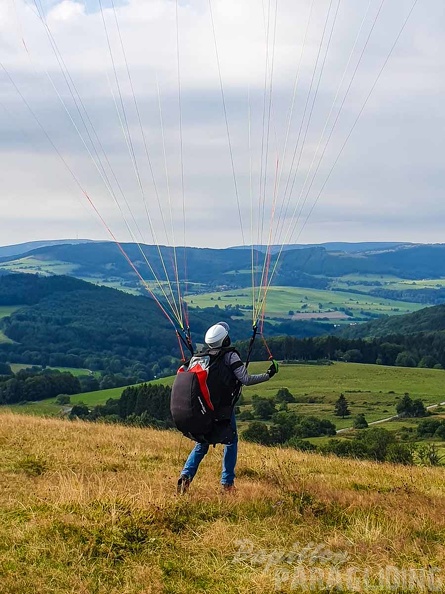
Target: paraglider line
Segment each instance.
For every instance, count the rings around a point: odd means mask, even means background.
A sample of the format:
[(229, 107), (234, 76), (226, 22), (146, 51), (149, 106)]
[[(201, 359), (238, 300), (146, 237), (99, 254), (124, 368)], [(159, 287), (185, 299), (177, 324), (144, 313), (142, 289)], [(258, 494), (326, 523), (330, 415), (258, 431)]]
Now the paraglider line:
[(234, 162), (232, 146), (229, 127), (224, 90), (221, 71), (218, 47), (212, 7), (212, 0), (209, 0), (209, 5), (212, 28), (215, 50), (219, 79), (222, 102), (225, 122), (226, 131), (228, 143), (231, 165), (238, 211), (243, 245), (245, 245), (245, 240), (242, 220), (240, 203), (237, 183), (236, 178)]

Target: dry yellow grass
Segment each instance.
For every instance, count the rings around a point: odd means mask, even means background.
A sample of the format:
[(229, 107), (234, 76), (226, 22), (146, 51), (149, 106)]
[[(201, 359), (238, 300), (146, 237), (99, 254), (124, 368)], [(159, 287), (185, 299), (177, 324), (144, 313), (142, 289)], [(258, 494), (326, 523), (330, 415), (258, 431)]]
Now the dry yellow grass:
[(0, 594), (95, 593), (99, 594), (172, 593), (329, 592), (334, 585), (346, 591), (408, 592), (445, 591), (445, 489), (444, 472), (439, 468), (406, 467), (325, 457), (288, 450), (268, 449), (241, 442), (236, 495), (223, 497), (219, 492), (221, 448), (212, 449), (204, 461), (188, 495), (177, 498), (174, 488), (181, 466), (192, 444), (177, 433), (22, 416), (4, 412), (0, 417)]

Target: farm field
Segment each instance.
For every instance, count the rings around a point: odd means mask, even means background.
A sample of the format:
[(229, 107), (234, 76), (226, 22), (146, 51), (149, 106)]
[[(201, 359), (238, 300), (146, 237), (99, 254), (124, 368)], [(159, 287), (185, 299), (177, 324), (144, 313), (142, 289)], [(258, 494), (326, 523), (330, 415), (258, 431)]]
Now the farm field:
[[(339, 313), (346, 311), (353, 316), (348, 319), (362, 318), (368, 315), (391, 315), (409, 313), (421, 309), (424, 305), (413, 303), (403, 302), (364, 295), (351, 294), (341, 291), (309, 289), (289, 287), (278, 287), (272, 286), (269, 290), (267, 297), (267, 318), (286, 317), (290, 319), (297, 318), (299, 314), (313, 314), (313, 317), (324, 317), (339, 320)], [(222, 308), (226, 306), (240, 307), (246, 317), (251, 317), (252, 299), (252, 289), (244, 289), (188, 295), (186, 299), (190, 307), (213, 307), (217, 305)]]
[(352, 289), (362, 291), (366, 293), (378, 288), (400, 291), (410, 289), (410, 290), (430, 288), (431, 289), (445, 288), (445, 279), (443, 278), (418, 280), (402, 279), (398, 277), (387, 275), (360, 275), (350, 274), (333, 279), (330, 286), (332, 290), (341, 289), (347, 291)]
[[(250, 407), (252, 395), (257, 394), (264, 397), (273, 397), (280, 387), (287, 387), (296, 398), (305, 401), (290, 405), (290, 409), (302, 414), (313, 415), (333, 421), (339, 429), (352, 426), (352, 417), (359, 413), (363, 413), (369, 422), (389, 417), (395, 414), (395, 407), (399, 398), (407, 391), (413, 399), (421, 398), (426, 405), (435, 404), (445, 400), (444, 387), (445, 372), (441, 370), (380, 366), (339, 362), (329, 366), (305, 365), (281, 365), (279, 374), (269, 382), (243, 389), (244, 406)], [(75, 395), (71, 397), (72, 404), (83, 402), (89, 406), (105, 403), (110, 398), (119, 398), (124, 388), (111, 389)], [(59, 414), (64, 409), (52, 399), (39, 402), (8, 407), (25, 413), (54, 416)], [(350, 404), (351, 417), (342, 419), (333, 415), (334, 403), (342, 392)], [(268, 362), (253, 362), (249, 368), (251, 373), (264, 372)], [(174, 377), (157, 379), (153, 383), (171, 385)], [(315, 402), (306, 402), (311, 399)]]

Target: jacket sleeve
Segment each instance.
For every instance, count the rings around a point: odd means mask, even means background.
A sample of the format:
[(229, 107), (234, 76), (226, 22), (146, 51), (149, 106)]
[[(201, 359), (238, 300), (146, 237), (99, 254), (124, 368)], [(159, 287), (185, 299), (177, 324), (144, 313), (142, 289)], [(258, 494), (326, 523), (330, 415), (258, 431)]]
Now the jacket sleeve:
[(250, 386), (268, 381), (270, 378), (268, 373), (259, 374), (253, 375), (249, 375), (247, 368), (241, 360), (238, 354), (234, 352), (226, 353), (226, 363), (230, 368), (237, 379), (242, 384), (246, 386)]

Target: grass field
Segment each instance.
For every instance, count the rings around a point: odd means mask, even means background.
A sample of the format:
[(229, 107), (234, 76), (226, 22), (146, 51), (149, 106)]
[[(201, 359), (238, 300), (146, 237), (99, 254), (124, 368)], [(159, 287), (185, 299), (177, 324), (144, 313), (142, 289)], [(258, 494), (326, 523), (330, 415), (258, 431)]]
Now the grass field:
[[(293, 311), (295, 315), (302, 314), (323, 314), (327, 319), (332, 313), (332, 319), (337, 320), (339, 308), (343, 308), (352, 313), (352, 318), (362, 318), (368, 314), (377, 315), (390, 315), (408, 313), (421, 309), (425, 305), (377, 298), (366, 295), (349, 294), (339, 291), (331, 291), (286, 287), (270, 287), (267, 298), (267, 318), (286, 317), (292, 318), (288, 311)], [(252, 293), (250, 288), (232, 290), (194, 295), (190, 295), (186, 298), (189, 304), (194, 307), (213, 307), (217, 305), (222, 308), (227, 305), (244, 307), (252, 305)], [(245, 317), (251, 317), (251, 311), (245, 310)]]
[[(445, 400), (445, 392), (443, 386), (445, 372), (440, 370), (394, 367), (344, 363), (336, 363), (329, 366), (281, 365), (279, 374), (271, 381), (244, 390), (244, 401), (249, 404), (252, 394), (268, 397), (274, 396), (279, 387), (287, 387), (295, 397), (315, 397), (319, 402), (291, 404), (289, 408), (301, 414), (312, 415), (331, 420), (339, 429), (351, 426), (353, 417), (360, 413), (364, 413), (368, 423), (397, 414), (395, 409), (398, 399), (407, 391), (413, 399), (420, 398), (427, 405), (438, 403)], [(341, 392), (349, 402), (351, 416), (342, 419), (334, 415), (334, 404)], [(252, 364), (252, 372), (264, 369), (264, 364)]]
[[(441, 370), (393, 367), (346, 363), (336, 363), (329, 366), (299, 365), (281, 365), (279, 374), (269, 382), (246, 388), (243, 392), (245, 405), (249, 406), (253, 394), (268, 397), (274, 396), (280, 387), (286, 387), (297, 397), (314, 397), (318, 402), (293, 404), (289, 407), (302, 414), (309, 414), (328, 419), (335, 423), (338, 429), (351, 426), (353, 417), (359, 413), (363, 413), (369, 422), (395, 415), (395, 407), (399, 398), (407, 391), (413, 399), (421, 398), (426, 405), (435, 404), (445, 400), (444, 387), (445, 372)], [(105, 403), (110, 398), (119, 398), (124, 388), (115, 388), (107, 390), (79, 394), (71, 397), (71, 403), (83, 402), (89, 406)], [(22, 412), (38, 415), (59, 415), (62, 409), (53, 399), (22, 405), (15, 405), (13, 408)], [(343, 419), (334, 416), (334, 403), (340, 393), (344, 393), (350, 405), (351, 417)], [(254, 362), (249, 369), (251, 373), (262, 373), (269, 366), (267, 362)], [(169, 385), (173, 382), (173, 377), (157, 379), (154, 383)]]
[(391, 290), (404, 290), (408, 289), (412, 290), (429, 288), (434, 289), (445, 287), (445, 278), (419, 280), (403, 279), (388, 275), (359, 275), (351, 274), (336, 278), (331, 283), (331, 289), (341, 289), (345, 290), (352, 289), (359, 290), (367, 293), (374, 289), (381, 288)]
[[(20, 308), (20, 306), (0, 306), (0, 319), (4, 318), (9, 316)], [(12, 343), (13, 341), (10, 339), (0, 330), (0, 344)]]
[[(92, 374), (96, 376), (100, 376), (100, 372), (92, 372), (89, 370), (84, 368), (62, 367), (45, 367), (48, 369), (58, 370), (62, 372), (68, 372), (75, 376), (88, 375)], [(16, 373), (21, 370), (26, 369), (33, 367), (33, 365), (27, 364), (12, 363), (10, 366), (13, 372)], [(37, 367), (41, 369), (41, 366), (34, 366)]]
[(14, 342), (9, 338), (8, 338), (0, 329), (0, 344), (11, 344)]
[(77, 268), (77, 266), (55, 260), (53, 261), (47, 260), (43, 261), (31, 256), (29, 256), (10, 263), (8, 262), (0, 264), (0, 269), (14, 272), (48, 274), (58, 274), (56, 275), (72, 274)]
[[(28, 414), (40, 416), (59, 416), (66, 408), (55, 403), (56, 398), (53, 398), (31, 403), (13, 405), (9, 408), (24, 414)], [(70, 397), (71, 403), (76, 404), (82, 402), (86, 404), (90, 407), (105, 403), (109, 398), (120, 398), (121, 394), (125, 387), (121, 387), (91, 392), (78, 394)]]
[(237, 493), (221, 496), (218, 485), (221, 462), (221, 447), (211, 448), (187, 496), (177, 497), (175, 491), (177, 478), (192, 443), (173, 432), (47, 419), (2, 413), (0, 417), (0, 558), (1, 592), (7, 594), (208, 594), (246, 594), (355, 592), (404, 593), (444, 592), (445, 582), (445, 486), (442, 469), (400, 466), (349, 460), (241, 443), (237, 468)]
[(0, 306), (0, 319), (9, 316), (20, 308), (20, 306)]

